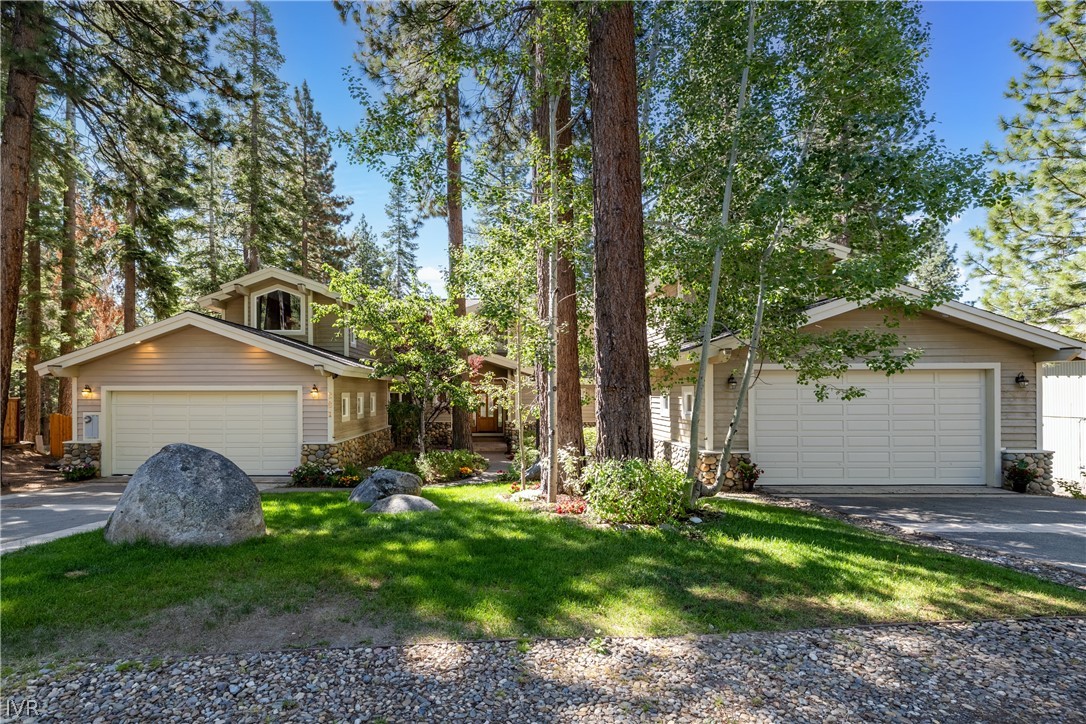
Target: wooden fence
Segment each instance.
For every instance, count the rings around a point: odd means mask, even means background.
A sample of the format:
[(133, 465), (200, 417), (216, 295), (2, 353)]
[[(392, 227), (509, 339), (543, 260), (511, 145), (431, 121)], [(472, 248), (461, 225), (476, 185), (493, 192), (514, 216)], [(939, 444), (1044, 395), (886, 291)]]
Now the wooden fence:
[(68, 415), (54, 413), (49, 416), (49, 428), (50, 454), (57, 458), (62, 457), (64, 453), (63, 442), (72, 438), (72, 418)]
[(21, 399), (9, 396), (2, 427), (2, 444), (6, 445), (10, 445), (18, 443), (20, 439), (19, 428), (20, 405)]

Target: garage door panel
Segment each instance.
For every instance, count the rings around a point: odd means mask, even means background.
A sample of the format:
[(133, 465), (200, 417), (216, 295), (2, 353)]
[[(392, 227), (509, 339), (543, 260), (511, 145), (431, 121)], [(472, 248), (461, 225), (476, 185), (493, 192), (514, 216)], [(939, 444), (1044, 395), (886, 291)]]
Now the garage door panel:
[(298, 425), (297, 393), (293, 391), (113, 391), (110, 418), (113, 472), (130, 474), (149, 457), (169, 443), (186, 442), (213, 450), (226, 456), (249, 474), (285, 474), (298, 463), (300, 444)]
[[(852, 401), (832, 400), (822, 403), (808, 401), (812, 389), (796, 384), (794, 373), (769, 371), (762, 376), (768, 384), (755, 388), (752, 403), (752, 445), (754, 457), (766, 471), (762, 480), (768, 484), (836, 484), (843, 480), (856, 484), (984, 484), (988, 453), (985, 417), (984, 371), (974, 370), (912, 370), (888, 378), (880, 373), (849, 371), (842, 383), (866, 388), (866, 396)], [(768, 388), (774, 390), (768, 403), (763, 395)], [(800, 390), (793, 396), (787, 386)], [(780, 427), (795, 424), (785, 431)]]

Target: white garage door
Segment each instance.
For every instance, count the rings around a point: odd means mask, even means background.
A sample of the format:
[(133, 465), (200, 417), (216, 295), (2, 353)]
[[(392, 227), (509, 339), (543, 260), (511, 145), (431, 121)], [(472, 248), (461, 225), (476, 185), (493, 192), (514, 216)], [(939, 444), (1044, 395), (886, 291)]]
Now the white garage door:
[(137, 467), (167, 444), (185, 442), (220, 452), (249, 474), (282, 475), (298, 464), (300, 451), (298, 393), (293, 391), (241, 392), (219, 391), (182, 392), (154, 391), (113, 391), (110, 415), (112, 466), (113, 474), (132, 474)]
[(816, 400), (813, 387), (797, 384), (793, 372), (765, 372), (752, 390), (752, 456), (765, 471), (760, 481), (766, 485), (949, 484), (985, 484), (986, 457), (984, 374), (982, 370), (912, 370), (891, 377), (865, 370), (848, 372), (840, 385), (853, 385), (866, 389), (865, 397), (843, 402), (832, 394), (824, 403)]

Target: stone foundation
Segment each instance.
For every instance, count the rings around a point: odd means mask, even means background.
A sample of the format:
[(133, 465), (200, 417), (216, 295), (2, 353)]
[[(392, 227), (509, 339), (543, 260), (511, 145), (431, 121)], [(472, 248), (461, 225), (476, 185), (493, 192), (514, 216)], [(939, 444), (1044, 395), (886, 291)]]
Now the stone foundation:
[[(684, 471), (687, 469), (690, 448), (687, 444), (675, 441), (654, 441), (654, 458), (669, 461), (674, 468)], [(698, 479), (702, 486), (711, 486), (716, 484), (722, 452), (702, 450), (698, 455), (697, 470)], [(735, 471), (740, 460), (751, 463), (750, 453), (745, 451), (735, 451), (731, 453), (728, 469), (724, 473), (724, 479), (721, 486), (721, 492), (733, 492), (741, 490)]]
[(1003, 450), (1001, 454), (1003, 478), (1002, 487), (1006, 489), (1011, 489), (1011, 485), (1006, 478), (1006, 473), (1011, 469), (1018, 466), (1020, 461), (1024, 461), (1029, 469), (1034, 471), (1037, 475), (1036, 481), (1030, 483), (1027, 489), (1027, 493), (1047, 495), (1054, 495), (1054, 482), (1052, 477), (1053, 451), (1037, 450)]
[(61, 465), (89, 465), (101, 471), (101, 442), (78, 442), (70, 441), (63, 443), (64, 454), (61, 461)]
[(391, 428), (387, 427), (380, 430), (363, 434), (353, 438), (335, 443), (306, 443), (302, 445), (302, 463), (307, 462), (336, 467), (350, 463), (360, 465), (373, 463), (392, 449)]
[(431, 422), (427, 427), (427, 448), (451, 448), (452, 442), (452, 423), (440, 422)]

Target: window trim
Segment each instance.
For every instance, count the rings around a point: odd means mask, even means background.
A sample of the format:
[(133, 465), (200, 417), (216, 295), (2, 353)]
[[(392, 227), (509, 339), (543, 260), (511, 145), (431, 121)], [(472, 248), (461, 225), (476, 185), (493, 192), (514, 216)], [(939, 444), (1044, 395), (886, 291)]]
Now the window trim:
[(681, 391), (680, 403), (681, 417), (685, 420), (691, 420), (692, 416), (693, 399), (695, 395), (695, 388), (692, 386), (682, 386)]
[(369, 393), (370, 401), (370, 406), (369, 417), (375, 417), (377, 412), (377, 393), (372, 391)]
[(341, 421), (350, 421), (350, 392), (345, 392), (341, 394)]
[[(249, 318), (251, 327), (259, 331), (273, 333), (291, 337), (308, 338), (309, 318), (307, 296), (296, 289), (282, 284), (275, 284), (256, 291), (251, 291), (249, 295)], [(295, 330), (260, 329), (257, 312), (258, 306), (258, 299), (274, 291), (280, 291), (285, 292), (299, 299), (301, 320), (300, 328)]]
[(365, 392), (356, 392), (356, 419), (362, 419), (365, 417)]

